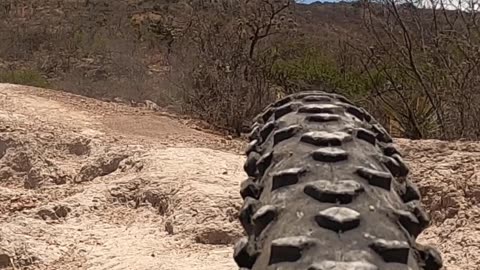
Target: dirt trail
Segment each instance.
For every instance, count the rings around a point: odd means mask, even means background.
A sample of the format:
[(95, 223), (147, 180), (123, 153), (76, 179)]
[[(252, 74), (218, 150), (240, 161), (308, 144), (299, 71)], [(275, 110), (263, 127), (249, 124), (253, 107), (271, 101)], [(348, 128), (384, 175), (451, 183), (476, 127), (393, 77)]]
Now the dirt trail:
[[(242, 234), (235, 215), (240, 205), (238, 186), (245, 176), (242, 170), (244, 158), (240, 153), (244, 143), (194, 129), (189, 121), (163, 113), (85, 98), (64, 93), (27, 87), (0, 84), (0, 269), (162, 269), (166, 270), (207, 269), (230, 270), (237, 269), (231, 257), (231, 243)], [(448, 270), (480, 270), (480, 182), (480, 143), (453, 143), (399, 140), (398, 143), (412, 167), (413, 177), (425, 195), (424, 201), (433, 218), (433, 225), (421, 237), (422, 241), (439, 246)]]

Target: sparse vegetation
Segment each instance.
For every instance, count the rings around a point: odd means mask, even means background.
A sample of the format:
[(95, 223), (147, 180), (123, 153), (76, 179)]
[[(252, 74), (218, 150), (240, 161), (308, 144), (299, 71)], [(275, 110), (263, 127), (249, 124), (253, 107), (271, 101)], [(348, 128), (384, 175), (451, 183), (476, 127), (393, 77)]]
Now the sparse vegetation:
[(285, 93), (291, 93), (301, 90), (303, 85), (307, 85), (322, 86), (322, 88), (334, 90), (350, 97), (358, 101), (368, 95), (373, 87), (372, 84), (378, 84), (381, 82), (372, 81), (362, 70), (355, 66), (345, 62), (339, 61), (342, 57), (322, 50), (316, 47), (306, 48), (302, 46), (293, 46), (288, 49), (292, 52), (287, 54), (286, 59), (280, 59), (275, 62), (271, 74), (274, 81), (282, 87)]
[(0, 72), (0, 83), (5, 83), (18, 84), (45, 88), (49, 86), (48, 81), (44, 78), (42, 76), (38, 71), (30, 70), (13, 70), (11, 71), (6, 71)]
[[(272, 40), (289, 32), (295, 26), (293, 21), (286, 12), (293, 3), (289, 1), (256, 0), (245, 3), (238, 1), (232, 1), (227, 4), (221, 5), (205, 3), (191, 3), (188, 8), (177, 9), (181, 12), (176, 15), (176, 20), (182, 20), (182, 23), (173, 22), (170, 28), (181, 34), (176, 36), (170, 44), (170, 56), (172, 87), (177, 88), (183, 103), (183, 109), (188, 113), (195, 115), (220, 127), (230, 129), (237, 134), (241, 133), (245, 125), (245, 120), (250, 119), (260, 110), (273, 100), (276, 96), (275, 83), (269, 79), (269, 73), (275, 61), (276, 55), (272, 53), (270, 47)], [(168, 36), (161, 31), (157, 31), (165, 40)]]
[[(478, 106), (480, 102), (480, 30), (477, 6), (472, 6), (472, 10), (448, 10), (440, 5), (438, 9), (427, 9), (415, 8), (417, 2), (410, 2), (411, 5), (401, 5), (393, 0), (385, 0), (380, 3), (385, 15), (377, 16), (378, 6), (371, 3), (365, 4), (365, 26), (372, 41), (368, 48), (363, 47), (363, 65), (366, 72), (380, 74), (387, 79), (387, 84), (372, 88), (375, 98), (379, 99), (385, 112), (399, 124), (405, 136), (416, 139), (433, 137), (445, 139), (466, 138), (478, 138), (480, 134), (480, 120)], [(431, 1), (430, 6), (443, 3)]]
[(286, 94), (314, 87), (342, 93), (367, 108), (385, 125), (394, 128), (396, 135), (412, 138), (475, 139), (480, 137), (480, 54), (480, 18), (465, 5), (461, 11), (437, 5), (437, 9), (422, 8), (413, 0), (400, 3), (394, 0), (362, 1), (351, 3), (301, 5), (289, 0), (212, 1), (178, 0), (159, 3), (153, 0), (122, 2), (104, 0), (59, 2), (50, 0), (34, 1), (2, 1), (0, 35), (5, 42), (0, 42), (0, 77), (1, 81), (62, 89), (93, 97), (112, 99), (116, 97), (135, 101), (152, 100), (164, 106), (172, 104), (183, 112), (239, 134), (255, 114), (274, 99)]

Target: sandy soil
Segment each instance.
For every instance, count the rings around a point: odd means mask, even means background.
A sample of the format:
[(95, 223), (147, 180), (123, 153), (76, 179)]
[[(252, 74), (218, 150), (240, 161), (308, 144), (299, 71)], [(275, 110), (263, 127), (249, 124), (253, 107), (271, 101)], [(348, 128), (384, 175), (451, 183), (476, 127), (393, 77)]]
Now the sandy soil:
[[(180, 270), (201, 269), (237, 270), (231, 256), (231, 245), (242, 233), (235, 217), (241, 202), (237, 187), (244, 176), (242, 169), (244, 158), (241, 153), (244, 143), (203, 131), (187, 120), (159, 112), (89, 99), (64, 93), (34, 88), (0, 84), (0, 269), (145, 269)], [(478, 270), (480, 262), (480, 143), (397, 140), (412, 168), (412, 178), (420, 187), (424, 195), (424, 202), (433, 219), (433, 224), (421, 237), (421, 242), (436, 245), (442, 251), (447, 270)]]

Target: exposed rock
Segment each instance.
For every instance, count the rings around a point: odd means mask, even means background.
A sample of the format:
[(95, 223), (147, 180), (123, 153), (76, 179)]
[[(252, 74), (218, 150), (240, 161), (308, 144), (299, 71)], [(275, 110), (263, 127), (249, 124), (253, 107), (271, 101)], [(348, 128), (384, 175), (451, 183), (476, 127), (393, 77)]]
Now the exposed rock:
[(144, 101), (145, 103), (145, 107), (150, 110), (157, 111), (161, 110), (160, 109), (160, 107), (154, 102), (150, 100), (146, 100)]
[(65, 145), (67, 148), (69, 153), (74, 155), (81, 156), (90, 154), (91, 150), (91, 145), (90, 147), (91, 139), (80, 137), (79, 138), (75, 138), (72, 142), (66, 143)]
[(5, 142), (1, 140), (0, 141), (0, 159), (3, 158), (3, 157), (6, 153), (6, 151), (8, 147), (6, 143), (7, 142)]
[(46, 220), (50, 219), (51, 220), (57, 220), (60, 218), (64, 218), (71, 212), (71, 208), (67, 206), (62, 205), (58, 205), (53, 207), (52, 208), (48, 207), (40, 209), (36, 214), (43, 219)]
[(214, 227), (204, 227), (198, 231), (195, 236), (195, 241), (202, 244), (221, 245), (226, 245), (234, 243), (236, 239), (240, 238), (242, 235), (238, 231), (234, 230), (225, 230), (220, 228)]
[(107, 175), (112, 173), (118, 169), (120, 162), (129, 156), (125, 154), (108, 154), (110, 155), (103, 156), (83, 166), (80, 171), (75, 178), (74, 181), (76, 183), (91, 181), (98, 177)]
[(127, 158), (120, 163), (119, 168), (122, 172), (127, 172), (129, 171), (138, 172), (142, 171), (144, 167), (144, 163), (140, 160), (137, 159), (133, 157), (128, 157), (130, 158)]
[(9, 255), (8, 255), (0, 249), (0, 269), (6, 268), (11, 266), (11, 259)]
[(44, 163), (37, 165), (30, 170), (26, 176), (24, 182), (24, 187), (27, 189), (34, 189), (39, 188), (46, 184), (55, 184), (57, 185), (66, 184), (68, 180), (72, 177), (55, 165), (56, 164), (49, 163)]
[(26, 151), (22, 150), (19, 149), (14, 151), (11, 149), (13, 151), (7, 151), (3, 158), (6, 165), (13, 169), (14, 171), (21, 172), (28, 172), (32, 167), (32, 159), (30, 155)]

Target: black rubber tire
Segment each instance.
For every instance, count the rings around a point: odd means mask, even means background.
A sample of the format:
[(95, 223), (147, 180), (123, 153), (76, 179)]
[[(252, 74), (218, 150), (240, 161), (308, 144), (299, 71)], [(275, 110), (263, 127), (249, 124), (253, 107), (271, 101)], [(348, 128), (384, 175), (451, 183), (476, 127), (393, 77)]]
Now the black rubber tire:
[(426, 269), (431, 270), (441, 269), (442, 263), (440, 255), (435, 249), (417, 244), (416, 237), (429, 225), (429, 218), (421, 206), (419, 190), (406, 178), (409, 171), (400, 154), (393, 146), (391, 136), (364, 109), (356, 107), (340, 95), (312, 91), (291, 95), (271, 105), (255, 119), (248, 148), (245, 169), (249, 177), (241, 186), (241, 194), (245, 202), (240, 212), (240, 221), (248, 236), (239, 240), (234, 247), (234, 258), (241, 269), (288, 269), (322, 270)]

